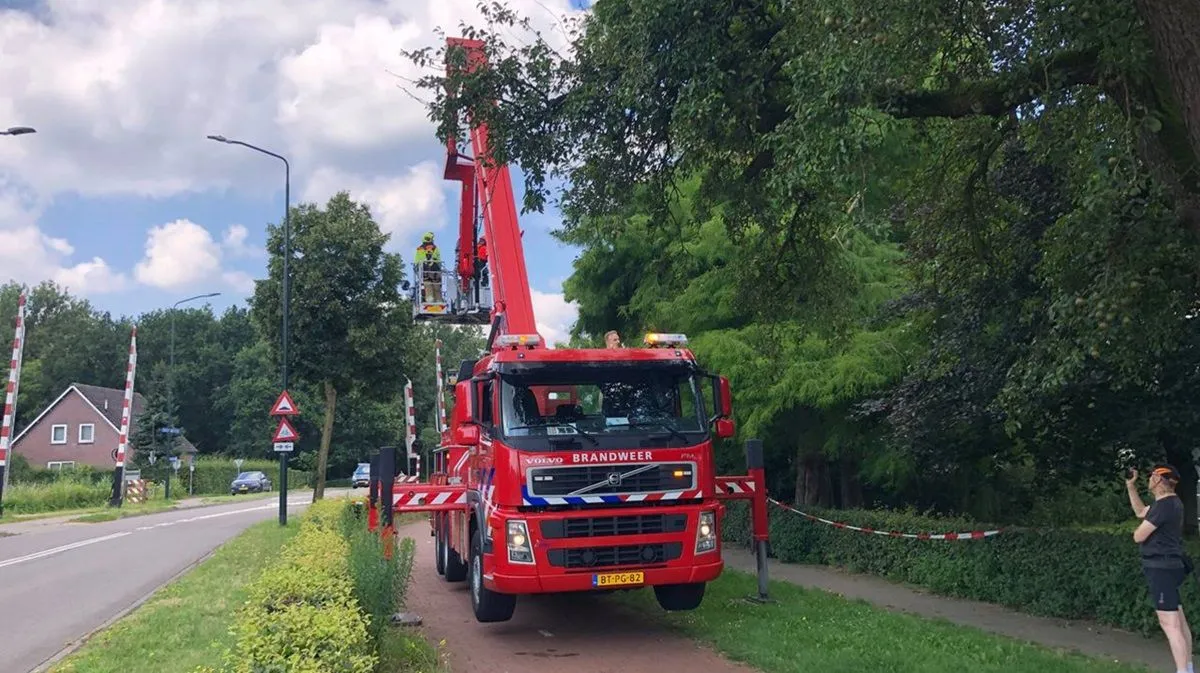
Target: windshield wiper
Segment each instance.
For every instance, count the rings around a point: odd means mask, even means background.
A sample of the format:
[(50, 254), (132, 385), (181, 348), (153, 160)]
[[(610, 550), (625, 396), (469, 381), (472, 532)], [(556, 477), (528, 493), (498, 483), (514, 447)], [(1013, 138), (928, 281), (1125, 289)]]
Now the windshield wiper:
[(548, 439), (552, 441), (572, 438), (577, 434), (591, 441), (594, 445), (598, 445), (599, 441), (591, 434), (579, 428), (567, 423), (548, 423), (541, 425), (530, 425), (514, 426), (507, 429), (511, 430), (530, 429), (548, 427), (568, 427), (573, 429), (574, 433), (559, 435), (553, 435), (547, 434)]
[[(655, 426), (660, 427), (670, 433), (663, 439), (673, 436), (685, 442), (690, 441), (690, 439), (670, 423), (665, 420), (649, 420), (645, 421), (634, 421), (626, 423), (614, 424), (618, 426), (624, 425), (633, 428), (651, 426)], [(651, 438), (655, 438), (652, 434)]]

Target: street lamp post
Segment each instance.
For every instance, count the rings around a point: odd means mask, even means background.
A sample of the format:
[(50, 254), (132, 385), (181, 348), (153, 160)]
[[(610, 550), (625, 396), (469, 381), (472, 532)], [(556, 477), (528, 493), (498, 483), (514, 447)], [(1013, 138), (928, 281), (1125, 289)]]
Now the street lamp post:
[[(178, 420), (175, 405), (175, 393), (176, 381), (175, 358), (176, 315), (178, 307), (182, 304), (199, 299), (219, 296), (220, 292), (213, 292), (190, 297), (177, 301), (172, 305), (170, 325), (170, 337), (168, 399), (168, 412), (173, 428), (177, 426)], [(173, 450), (175, 440), (173, 436), (169, 441), (169, 445)]]
[[(289, 324), (290, 302), (290, 284), (289, 263), (291, 255), (290, 222), (290, 164), (286, 158), (278, 154), (242, 141), (230, 139), (220, 135), (207, 135), (208, 139), (226, 144), (239, 145), (277, 159), (283, 163), (285, 168), (285, 209), (283, 223), (283, 253), (281, 290), (282, 294), (281, 359), (281, 369), (282, 389), (286, 391), (289, 385)], [(280, 452), (279, 525), (287, 525), (287, 492), (288, 488), (287, 475), (289, 452)]]
[(11, 136), (27, 135), (36, 133), (35, 128), (20, 126), (10, 127), (5, 130), (0, 130), (0, 135)]

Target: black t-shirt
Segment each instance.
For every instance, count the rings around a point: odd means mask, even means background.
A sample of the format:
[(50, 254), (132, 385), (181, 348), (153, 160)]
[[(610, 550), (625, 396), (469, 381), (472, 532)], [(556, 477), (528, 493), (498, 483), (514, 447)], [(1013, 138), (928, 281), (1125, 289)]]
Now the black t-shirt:
[(1141, 544), (1142, 563), (1144, 567), (1164, 568), (1176, 568), (1183, 567), (1183, 528), (1184, 508), (1181, 499), (1175, 495), (1157, 499), (1150, 505), (1144, 519), (1157, 526), (1147, 540)]

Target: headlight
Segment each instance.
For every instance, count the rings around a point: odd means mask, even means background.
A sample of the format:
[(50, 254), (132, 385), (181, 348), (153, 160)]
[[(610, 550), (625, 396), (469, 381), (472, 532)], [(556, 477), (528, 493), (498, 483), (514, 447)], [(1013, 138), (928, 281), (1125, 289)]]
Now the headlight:
[(701, 511), (699, 519), (699, 523), (697, 529), (697, 536), (695, 550), (696, 554), (714, 551), (717, 546), (715, 511)]
[(526, 522), (522, 520), (508, 520), (506, 527), (506, 538), (509, 563), (533, 564), (534, 559)]

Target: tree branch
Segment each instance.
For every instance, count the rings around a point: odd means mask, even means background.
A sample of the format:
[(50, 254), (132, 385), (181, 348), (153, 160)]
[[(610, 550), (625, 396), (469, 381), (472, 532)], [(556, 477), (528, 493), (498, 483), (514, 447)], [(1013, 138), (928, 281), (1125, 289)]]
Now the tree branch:
[(991, 79), (964, 83), (939, 90), (925, 91), (877, 91), (871, 97), (872, 102), (882, 110), (898, 118), (960, 118), (979, 115), (1002, 116), (1019, 106), (1028, 103), (1049, 92), (1084, 84), (1097, 84), (1099, 80), (1099, 58), (1096, 50), (1062, 52), (1044, 61), (1031, 62), (1019, 68)]

